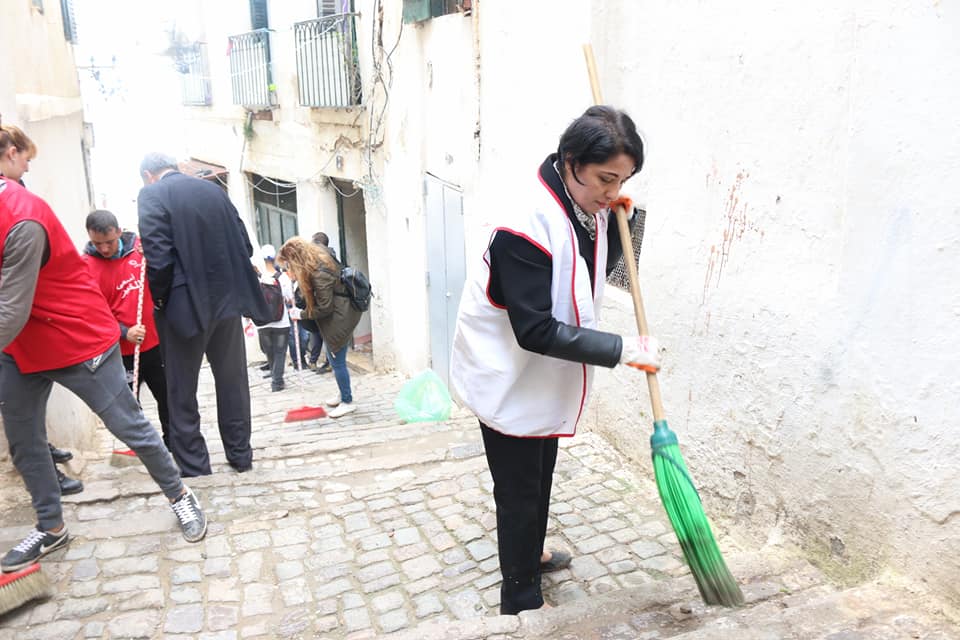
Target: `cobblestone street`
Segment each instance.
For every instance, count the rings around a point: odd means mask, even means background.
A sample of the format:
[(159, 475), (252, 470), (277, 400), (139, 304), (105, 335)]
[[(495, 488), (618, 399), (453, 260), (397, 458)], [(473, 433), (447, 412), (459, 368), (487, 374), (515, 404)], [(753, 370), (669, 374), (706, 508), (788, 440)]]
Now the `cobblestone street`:
[[(214, 475), (189, 481), (205, 506), (210, 524), (207, 539), (195, 545), (183, 541), (167, 503), (141, 467), (119, 469), (109, 466), (110, 435), (103, 429), (101, 451), (80, 454), (67, 470), (85, 481), (85, 492), (64, 498), (66, 523), (74, 538), (70, 546), (47, 557), (42, 566), (55, 584), (56, 595), (46, 602), (21, 608), (0, 619), (0, 640), (47, 640), (73, 638), (196, 638), (204, 640), (262, 637), (299, 638), (367, 638), (432, 621), (469, 619), (498, 612), (499, 578), (491, 485), (475, 419), (462, 413), (443, 423), (401, 424), (391, 405), (403, 381), (399, 376), (353, 373), (358, 410), (345, 418), (283, 423), (286, 410), (315, 403), (336, 391), (332, 376), (304, 372), (302, 385), (287, 371), (288, 390), (272, 394), (256, 368), (251, 368), (255, 459), (253, 472), (238, 475), (226, 465), (216, 430), (212, 381), (208, 368), (202, 374), (201, 404)], [(634, 587), (686, 572), (652, 484), (626, 472), (609, 446), (590, 433), (561, 441), (547, 542), (575, 552), (572, 566), (545, 579), (547, 601), (558, 606), (616, 589)], [(0, 545), (5, 549), (18, 542), (34, 521), (28, 497), (12, 471), (3, 478), (5, 505)], [(149, 394), (145, 394), (145, 412), (155, 415)]]

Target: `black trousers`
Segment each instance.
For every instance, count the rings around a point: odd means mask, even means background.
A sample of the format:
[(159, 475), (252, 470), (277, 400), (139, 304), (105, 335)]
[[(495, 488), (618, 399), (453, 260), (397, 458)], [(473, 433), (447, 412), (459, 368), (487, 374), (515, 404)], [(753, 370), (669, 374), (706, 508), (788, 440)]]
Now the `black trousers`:
[[(169, 413), (167, 401), (167, 389), (164, 364), (159, 345), (149, 350), (141, 352), (139, 363), (138, 388), (134, 391), (138, 398), (140, 389), (145, 382), (157, 402), (158, 416), (161, 426), (163, 441), (168, 450), (170, 449), (169, 430)], [(133, 370), (134, 355), (122, 355), (123, 366), (129, 373)]]
[(557, 438), (520, 438), (501, 434), (480, 422), (487, 460), (494, 483), (497, 523), (499, 560), (502, 577), (500, 613), (510, 615), (542, 606), (540, 559), (544, 549), (553, 473), (557, 456), (558, 442)]
[(170, 420), (170, 438), (171, 452), (184, 478), (211, 474), (208, 449), (200, 428), (200, 418), (197, 398), (198, 378), (204, 354), (209, 362), (215, 381), (218, 425), (227, 460), (234, 468), (245, 469), (252, 465), (250, 397), (244, 339), (241, 318), (236, 316), (215, 321), (202, 333), (186, 339), (172, 331), (162, 313), (157, 313), (156, 318), (165, 366)]

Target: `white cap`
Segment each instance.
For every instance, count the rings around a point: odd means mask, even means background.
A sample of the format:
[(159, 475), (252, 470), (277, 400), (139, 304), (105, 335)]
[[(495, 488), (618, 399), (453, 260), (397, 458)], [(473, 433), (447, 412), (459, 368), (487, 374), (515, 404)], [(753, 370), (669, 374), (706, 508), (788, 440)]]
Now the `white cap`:
[(275, 246), (268, 244), (262, 246), (261, 251), (261, 256), (263, 260), (274, 260), (276, 256), (276, 251)]

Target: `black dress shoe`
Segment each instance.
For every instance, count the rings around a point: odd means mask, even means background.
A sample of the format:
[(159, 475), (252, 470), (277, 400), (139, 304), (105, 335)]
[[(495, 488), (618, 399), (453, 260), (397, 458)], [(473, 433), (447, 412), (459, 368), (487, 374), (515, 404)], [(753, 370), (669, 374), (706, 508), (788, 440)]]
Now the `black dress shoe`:
[(70, 478), (57, 468), (57, 475), (62, 495), (69, 495), (82, 492), (84, 488), (82, 482), (77, 479)]
[(230, 462), (229, 465), (238, 473), (244, 473), (252, 470), (252, 463), (245, 465), (240, 465)]
[(267, 363), (262, 365), (258, 368), (262, 371), (270, 371), (270, 367), (269, 363)]
[(52, 457), (55, 463), (65, 463), (73, 458), (72, 452), (60, 449), (48, 442), (49, 449)]

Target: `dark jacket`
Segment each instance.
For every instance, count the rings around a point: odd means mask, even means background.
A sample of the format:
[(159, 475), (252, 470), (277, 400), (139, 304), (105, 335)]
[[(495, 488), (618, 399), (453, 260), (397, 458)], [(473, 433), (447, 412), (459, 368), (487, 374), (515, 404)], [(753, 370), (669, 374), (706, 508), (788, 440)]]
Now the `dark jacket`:
[(156, 307), (179, 336), (188, 338), (203, 332), (214, 322), (232, 316), (265, 317), (268, 313), (256, 273), (249, 259), (254, 252), (246, 230), (235, 208), (224, 191), (214, 183), (172, 171), (156, 182), (141, 189), (138, 200), (139, 224), (142, 244), (147, 261), (147, 277)]
[(316, 321), (320, 334), (330, 350), (336, 352), (348, 344), (353, 332), (363, 314), (352, 306), (346, 290), (339, 277), (342, 267), (337, 263), (335, 269), (331, 270), (321, 266), (314, 270), (311, 276), (311, 282), (314, 304), (308, 315)]

